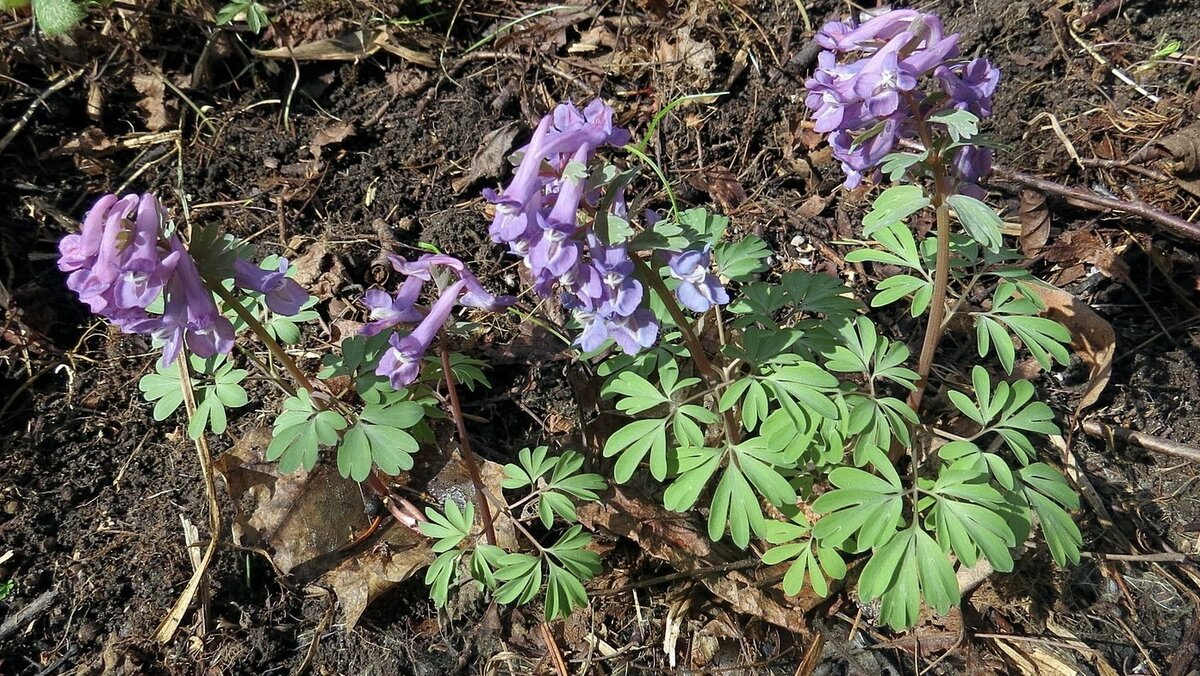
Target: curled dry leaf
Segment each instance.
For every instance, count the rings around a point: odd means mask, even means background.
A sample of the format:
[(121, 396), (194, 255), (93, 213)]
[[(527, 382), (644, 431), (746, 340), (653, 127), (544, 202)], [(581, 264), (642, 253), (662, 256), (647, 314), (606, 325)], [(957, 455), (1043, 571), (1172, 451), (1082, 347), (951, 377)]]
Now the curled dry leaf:
[(747, 200), (747, 193), (735, 174), (726, 168), (717, 166), (705, 170), (701, 173), (693, 176), (688, 180), (693, 187), (707, 192), (714, 201), (727, 213), (734, 209)]
[(310, 144), (310, 151), (315, 159), (320, 160), (325, 147), (329, 145), (339, 143), (355, 133), (355, 124), (348, 122), (337, 122), (321, 129), (315, 134)]
[(661, 38), (660, 43), (655, 53), (656, 60), (685, 79), (691, 82), (697, 90), (706, 90), (711, 83), (716, 59), (716, 51), (710, 42), (692, 39), (690, 27), (682, 26), (669, 37)]
[[(723, 543), (709, 540), (703, 528), (690, 519), (669, 511), (651, 499), (634, 493), (634, 489), (628, 486), (617, 486), (605, 503), (590, 503), (579, 508), (580, 521), (591, 530), (603, 529), (613, 534), (633, 540), (650, 556), (668, 563), (681, 573), (740, 561), (746, 555)], [(824, 600), (807, 589), (789, 602), (781, 590), (773, 586), (761, 586), (761, 581), (783, 571), (788, 563), (756, 571), (752, 568), (698, 576), (699, 580), (715, 595), (727, 602), (735, 611), (753, 616), (793, 632), (807, 633), (805, 615)]]
[(1049, 210), (1046, 204), (1046, 196), (1040, 192), (1026, 189), (1021, 192), (1018, 210), (1018, 216), (1021, 227), (1021, 232), (1018, 240), (1021, 251), (1028, 256), (1034, 256), (1041, 252), (1049, 237), (1051, 220)]
[(133, 76), (132, 81), (135, 88), (142, 96), (136, 103), (145, 115), (147, 129), (157, 132), (173, 125), (177, 116), (175, 103), (166, 99), (166, 86), (161, 75), (142, 73)]
[(1086, 303), (1063, 290), (1045, 285), (1037, 285), (1032, 287), (1046, 305), (1046, 316), (1065, 325), (1072, 335), (1072, 347), (1089, 367), (1089, 378), (1088, 385), (1076, 406), (1075, 417), (1098, 401), (1111, 378), (1116, 339), (1112, 326)]
[(363, 613), (372, 602), (430, 564), (435, 558), (429, 540), (407, 528), (393, 524), (380, 538), (372, 548), (346, 560), (323, 576), (322, 581), (330, 585), (336, 594), (342, 609), (343, 617), (347, 630), (353, 629)]

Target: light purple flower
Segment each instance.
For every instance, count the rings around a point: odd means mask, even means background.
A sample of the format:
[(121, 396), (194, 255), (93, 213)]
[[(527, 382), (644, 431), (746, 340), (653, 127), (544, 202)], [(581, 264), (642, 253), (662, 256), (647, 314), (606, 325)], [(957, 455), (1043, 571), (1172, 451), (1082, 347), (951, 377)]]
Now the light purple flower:
[(707, 246), (699, 250), (690, 250), (668, 254), (668, 266), (673, 277), (680, 280), (676, 295), (681, 304), (691, 310), (701, 313), (705, 312), (713, 306), (727, 304), (729, 300), (729, 296), (717, 277), (709, 269), (711, 254), (711, 246)]
[(370, 321), (360, 331), (360, 335), (369, 336), (377, 335), (385, 330), (402, 323), (414, 323), (420, 320), (423, 315), (414, 307), (425, 282), (419, 276), (409, 276), (394, 297), (381, 289), (369, 289), (363, 297), (364, 305), (368, 308)]
[(206, 358), (230, 352), (234, 343), (235, 333), (231, 322), (220, 313), (194, 262), (176, 236), (168, 240), (169, 248), (180, 255), (174, 274), (168, 283), (165, 293), (166, 299), (160, 325), (152, 334), (164, 341), (162, 363), (166, 364), (175, 359), (184, 344), (195, 355)]
[(398, 334), (393, 334), (389, 340), (389, 349), (382, 355), (375, 371), (377, 375), (387, 378), (393, 388), (400, 389), (414, 382), (419, 376), (421, 362), (433, 341), (447, 320), (467, 283), (460, 280), (446, 289), (439, 297), (426, 315), (410, 334), (402, 337)]
[[(175, 360), (185, 346), (195, 354), (205, 358), (231, 351), (234, 339), (233, 325), (219, 311), (194, 262), (176, 234), (163, 240), (162, 225), (166, 213), (154, 194), (124, 196), (106, 195), (99, 199), (85, 217), (80, 234), (66, 236), (60, 243), (59, 269), (70, 273), (66, 283), (93, 312), (106, 318), (127, 333), (149, 334), (164, 341), (162, 364)], [(147, 310), (160, 296), (164, 298), (162, 316), (151, 315)]]
[(634, 275), (634, 266), (624, 246), (616, 246), (593, 251), (594, 256), (599, 252), (599, 257), (593, 260), (592, 264), (599, 280), (599, 294), (594, 301), (598, 310), (602, 313), (623, 316), (631, 315), (642, 303), (644, 293), (642, 284)]
[(1001, 74), (999, 69), (994, 67), (986, 58), (976, 58), (967, 63), (953, 66), (942, 66), (937, 69), (935, 74), (947, 95), (953, 100), (954, 107), (967, 110), (980, 117), (990, 116), (992, 111), (991, 100), (996, 88)]
[(636, 354), (643, 349), (651, 347), (656, 342), (659, 325), (651, 311), (645, 308), (640, 308), (627, 317), (613, 316), (606, 321), (606, 329), (609, 335), (625, 354)]
[(293, 316), (299, 313), (302, 307), (309, 299), (308, 293), (295, 281), (287, 277), (288, 263), (287, 258), (280, 258), (277, 269), (273, 270), (264, 269), (257, 265), (239, 257), (234, 261), (234, 283), (240, 288), (264, 294), (267, 307), (274, 313), (285, 316)]
[(864, 105), (870, 113), (878, 118), (882, 118), (892, 115), (900, 106), (901, 93), (913, 90), (917, 83), (916, 79), (909, 71), (901, 69), (897, 51), (908, 41), (905, 35), (901, 34), (890, 41), (881, 49), (873, 54), (867, 61), (854, 79), (854, 92), (864, 101)]
[(464, 305), (490, 311), (497, 311), (508, 307), (515, 303), (515, 298), (507, 295), (497, 296), (487, 291), (476, 277), (461, 260), (451, 256), (442, 254), (426, 254), (414, 261), (408, 261), (399, 255), (391, 254), (389, 260), (395, 269), (406, 276), (415, 277), (427, 281), (433, 279), (433, 268), (443, 267), (452, 271), (453, 275), (463, 282), (466, 290), (460, 302)]

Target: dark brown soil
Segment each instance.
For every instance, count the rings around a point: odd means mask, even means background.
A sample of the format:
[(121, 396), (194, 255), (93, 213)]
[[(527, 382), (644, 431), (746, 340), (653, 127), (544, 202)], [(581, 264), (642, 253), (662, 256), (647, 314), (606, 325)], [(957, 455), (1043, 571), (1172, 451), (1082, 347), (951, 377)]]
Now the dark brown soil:
[[(514, 264), (488, 241), (480, 189), (499, 180), (489, 175), (460, 186), (483, 135), (511, 121), (524, 128), (558, 99), (606, 96), (637, 136), (659, 108), (680, 94), (728, 90), (714, 105), (671, 114), (651, 147), (685, 202), (723, 206), (713, 175), (733, 176), (749, 197), (728, 211), (737, 230), (764, 234), (785, 262), (801, 257), (792, 238), (803, 233), (823, 254), (861, 218), (863, 198), (838, 191), (838, 167), (804, 139), (801, 85), (815, 59), (798, 5), (815, 25), (845, 7), (841, 2), (652, 2), (586, 4), (587, 16), (568, 21), (549, 13), (463, 57), (465, 48), (535, 5), (482, 2), (453, 3), (268, 5), (297, 42), (325, 37), (382, 17), (438, 16), (398, 31), (397, 41), (440, 60), (445, 69), (418, 66), (383, 51), (351, 63), (255, 60), (247, 47), (277, 47), (279, 38), (227, 33), (210, 44), (212, 7), (181, 9), (192, 21), (96, 8), (71, 43), (35, 37), (26, 18), (0, 13), (0, 130), (8, 131), (50, 82), (82, 67), (81, 79), (46, 98), (0, 157), (0, 410), (0, 584), (14, 583), (0, 603), (0, 620), (54, 591), (49, 607), (0, 639), (0, 673), (285, 673), (304, 667), (321, 674), (553, 673), (536, 613), (471, 606), (438, 616), (418, 575), (375, 605), (352, 632), (326, 618), (332, 599), (280, 579), (261, 556), (225, 545), (213, 566), (210, 631), (200, 640), (187, 623), (175, 641), (160, 647), (152, 636), (191, 574), (180, 519), (206, 527), (207, 509), (195, 453), (176, 419), (156, 424), (134, 385), (153, 363), (147, 342), (108, 329), (73, 300), (54, 264), (55, 243), (66, 231), (55, 215), (77, 218), (97, 192), (153, 189), (174, 205), (185, 194), (195, 223), (217, 223), (269, 250), (299, 256), (318, 243), (328, 247), (321, 312), (331, 321), (379, 274), (380, 220), (401, 248), (425, 241), (475, 263), (495, 289), (517, 290)], [(1118, 159), (1187, 124), (1200, 110), (1200, 27), (1192, 0), (1131, 1), (1081, 31), (1071, 25), (1093, 3), (1040, 0), (947, 0), (930, 6), (962, 35), (963, 50), (991, 57), (1005, 73), (989, 131), (1007, 147), (1000, 161), (1023, 172), (1147, 201), (1187, 218), (1198, 208), (1194, 194), (1121, 170), (1080, 169), (1064, 140), (1082, 157)], [(1113, 324), (1118, 353), (1111, 383), (1092, 415), (1109, 423), (1200, 446), (1200, 242), (1166, 239), (1149, 221), (1081, 209), (1051, 197), (1055, 234), (1092, 230), (1130, 270), (1123, 280), (1087, 268), (1070, 286)], [(959, 622), (973, 633), (1044, 637), (1014, 644), (1028, 656), (1042, 650), (1094, 673), (1100, 659), (1123, 673), (1184, 673), (1200, 664), (1176, 655), (1198, 640), (1200, 571), (1193, 563), (1121, 562), (1059, 570), (1037, 552), (975, 594)], [(1121, 444), (1107, 444), (1076, 432), (1071, 444), (1113, 522), (1087, 507), (1079, 515), (1087, 552), (1200, 553), (1200, 466)], [(567, 363), (527, 347), (503, 348), (522, 328), (500, 324), (480, 355), (495, 360), (492, 391), (474, 393), (464, 405), (493, 423), (479, 433), (484, 455), (503, 463), (514, 449), (547, 439), (552, 416), (572, 418), (576, 400)], [(596, 597), (592, 611), (555, 626), (555, 641), (576, 670), (590, 652), (584, 636), (592, 632), (623, 652), (592, 667), (666, 673), (662, 627), (678, 585), (664, 582), (643, 591), (634, 610), (628, 596)], [(680, 640), (683, 669), (743, 668), (745, 673), (794, 673), (806, 645), (752, 618), (732, 615), (698, 588)], [(830, 644), (817, 674), (864, 673), (913, 669), (912, 643), (871, 651), (848, 641), (851, 614), (813, 620)], [(604, 542), (608, 588), (671, 573), (626, 541)], [(1137, 71), (1163, 37), (1180, 40), (1185, 55), (1140, 71), (1138, 78), (1161, 101), (1153, 103), (1088, 56), (1074, 35), (1125, 71)], [(956, 648), (951, 635), (944, 671), (1016, 670), (1014, 658), (981, 639)], [(167, 76), (168, 137), (145, 144), (148, 121), (136, 83), (154, 71)], [(698, 71), (654, 57), (662, 40), (683, 28), (713, 49), (714, 60)], [(1081, 385), (1069, 376), (1041, 382), (1067, 416)], [(239, 431), (261, 426), (266, 414), (252, 403), (231, 424)], [(1015, 207), (1019, 190), (997, 182), (992, 196)], [(637, 187), (640, 205), (662, 200), (648, 180)], [(800, 207), (813, 197), (837, 193), (818, 214)], [(591, 29), (607, 36), (596, 48), (575, 49)], [(1036, 272), (1053, 276), (1070, 264), (1041, 262)], [(709, 662), (695, 661), (709, 643), (721, 648)]]

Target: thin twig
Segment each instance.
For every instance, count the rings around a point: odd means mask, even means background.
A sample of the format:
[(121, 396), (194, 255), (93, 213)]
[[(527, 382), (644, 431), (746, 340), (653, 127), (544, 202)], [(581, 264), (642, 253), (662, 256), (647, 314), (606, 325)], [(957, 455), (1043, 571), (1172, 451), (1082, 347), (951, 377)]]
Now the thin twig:
[(1126, 443), (1132, 444), (1151, 451), (1197, 463), (1200, 463), (1200, 448), (1168, 439), (1109, 425), (1092, 420), (1088, 420), (1083, 423), (1082, 427), (1084, 432), (1090, 436), (1102, 439), (1116, 438)]
[(59, 589), (55, 588), (44, 592), (28, 604), (13, 613), (0, 624), (0, 640), (4, 639), (22, 627), (26, 625), (38, 616), (50, 609), (60, 594)]
[(85, 72), (81, 69), (53, 83), (34, 100), (30, 104), (22, 115), (3, 138), (0, 138), (0, 153), (2, 153), (32, 118), (38, 108), (49, 96), (73, 83)]
[(555, 665), (556, 673), (560, 676), (569, 676), (570, 672), (567, 668), (564, 658), (555, 640), (547, 622), (542, 622), (540, 626), (544, 641)]
[(1185, 563), (1193, 561), (1193, 557), (1183, 553), (1173, 552), (1164, 552), (1144, 554), (1121, 554), (1080, 551), (1080, 557), (1101, 560), (1129, 562), (1172, 563)]
[(452, 415), (458, 431), (461, 455), (475, 489), (485, 536), (489, 545), (497, 545), (497, 537), (486, 488), (484, 484), (477, 459), (471, 445), (459, 400), (451, 366), (450, 355), (443, 331), (440, 341), (440, 348), (442, 368)]
[(1160, 225), (1163, 229), (1174, 236), (1200, 242), (1200, 225), (1183, 219), (1144, 202), (1120, 200), (1103, 196), (1085, 188), (1067, 186), (1051, 181), (1033, 176), (1002, 165), (993, 165), (993, 175), (999, 179), (1064, 197), (1074, 201), (1085, 207), (1097, 210), (1111, 210), (1137, 216)]

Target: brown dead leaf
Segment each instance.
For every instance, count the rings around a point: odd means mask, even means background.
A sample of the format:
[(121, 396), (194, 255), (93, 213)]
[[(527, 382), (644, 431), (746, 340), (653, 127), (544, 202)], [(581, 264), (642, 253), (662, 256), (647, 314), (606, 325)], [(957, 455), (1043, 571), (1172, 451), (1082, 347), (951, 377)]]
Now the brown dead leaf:
[(294, 280), (322, 300), (334, 295), (346, 280), (346, 269), (340, 257), (330, 252), (326, 241), (319, 240), (312, 243), (305, 252), (292, 261), (295, 271)]
[(472, 157), (471, 164), (466, 174), (453, 180), (451, 185), (455, 192), (460, 192), (481, 178), (492, 178), (498, 176), (504, 168), (514, 140), (519, 132), (520, 127), (515, 123), (510, 123), (486, 134)]
[(731, 211), (747, 200), (747, 193), (737, 178), (735, 174), (725, 167), (717, 166), (705, 170), (701, 173), (694, 175), (687, 180), (696, 189), (706, 191), (715, 202), (726, 212)]
[[(455, 449), (440, 472), (430, 481), (427, 489), (437, 506), (441, 507), (446, 500), (451, 500), (461, 507), (470, 502), (475, 503), (477, 515), (479, 511), (479, 503), (473, 483), (459, 451)], [(480, 474), (486, 491), (497, 497), (502, 495), (502, 483), (504, 479), (503, 465), (480, 459)], [(495, 530), (498, 544), (510, 551), (518, 551), (519, 545), (515, 530), (509, 518), (492, 510)]]
[(1033, 190), (1022, 190), (1018, 210), (1018, 216), (1021, 227), (1021, 232), (1018, 240), (1021, 251), (1031, 257), (1037, 255), (1047, 243), (1049, 237), (1051, 221), (1050, 214), (1046, 204), (1046, 195)]
[(276, 462), (265, 460), (263, 454), (271, 439), (270, 429), (260, 428), (243, 437), (213, 464), (224, 479), (236, 506), (233, 533), (235, 542), (240, 546), (268, 551), (272, 562), (279, 571), (305, 581), (313, 579), (343, 557), (337, 550), (370, 524), (364, 509), (362, 490), (356, 482), (339, 476), (336, 470), (326, 465), (319, 465), (311, 472), (299, 471), (281, 476)]
[(132, 80), (134, 87), (142, 96), (137, 103), (138, 107), (145, 113), (147, 129), (151, 131), (160, 131), (174, 124), (176, 116), (174, 103), (166, 100), (166, 85), (160, 76), (147, 73), (141, 73), (133, 76)]
[(310, 143), (310, 151), (315, 159), (320, 160), (325, 147), (332, 144), (340, 143), (356, 132), (355, 125), (350, 122), (337, 122), (323, 128), (316, 133)]
[(661, 38), (654, 55), (658, 62), (688, 81), (690, 86), (698, 90), (706, 90), (712, 81), (712, 74), (716, 59), (716, 51), (710, 42), (696, 40), (691, 37), (691, 27), (681, 25), (671, 36)]
[(347, 630), (353, 629), (362, 614), (371, 603), (432, 562), (435, 556), (431, 549), (429, 540), (402, 526), (394, 526), (387, 530), (373, 548), (345, 561), (325, 574), (322, 579), (333, 588), (340, 603)]
[(1045, 316), (1063, 324), (1072, 334), (1072, 347), (1089, 367), (1089, 382), (1076, 407), (1075, 416), (1079, 416), (1082, 411), (1096, 403), (1106, 387), (1112, 374), (1112, 362), (1115, 352), (1116, 336), (1111, 324), (1084, 302), (1063, 290), (1045, 285), (1031, 285), (1032, 289), (1037, 293), (1047, 307)]
[[(637, 542), (644, 552), (657, 559), (667, 562), (682, 573), (739, 561), (745, 555), (721, 542), (713, 543), (698, 525), (685, 516), (667, 510), (650, 499), (636, 494), (630, 486), (615, 487), (612, 493), (603, 503), (590, 503), (579, 509), (580, 521), (592, 530), (602, 529)], [(807, 589), (790, 601), (777, 586), (760, 586), (761, 581), (783, 570), (780, 566), (761, 569), (733, 570), (713, 575), (698, 574), (699, 581), (738, 612), (754, 616), (793, 632), (806, 633), (808, 624), (803, 616), (824, 600)]]

